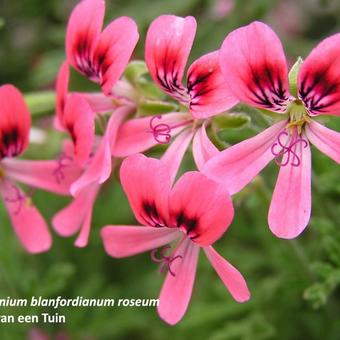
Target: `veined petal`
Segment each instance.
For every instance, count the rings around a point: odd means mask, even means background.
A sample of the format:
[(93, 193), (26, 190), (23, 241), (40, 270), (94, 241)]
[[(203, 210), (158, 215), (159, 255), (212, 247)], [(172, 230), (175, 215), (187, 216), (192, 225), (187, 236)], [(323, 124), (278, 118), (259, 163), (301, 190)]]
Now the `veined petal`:
[(163, 144), (168, 141), (177, 134), (187, 127), (186, 121), (189, 125), (192, 119), (189, 114), (181, 113), (170, 113), (156, 116), (139, 118), (129, 120), (122, 124), (118, 132), (116, 142), (113, 148), (113, 155), (117, 157), (125, 157), (136, 153), (143, 152), (156, 145), (160, 140)]
[(322, 152), (329, 157), (338, 163), (340, 163), (340, 133), (330, 129), (314, 121), (312, 121), (306, 125), (306, 135), (311, 143)]
[(203, 249), (210, 262), (216, 271), (221, 280), (232, 296), (236, 301), (241, 303), (247, 301), (250, 297), (250, 293), (245, 280), (240, 272), (226, 260), (211, 246), (203, 248)]
[(125, 159), (122, 164), (120, 171), (120, 178), (122, 186), (127, 196), (132, 209), (138, 222), (144, 225), (155, 227), (163, 226), (167, 225), (168, 217), (168, 205), (169, 193), (171, 184), (170, 179), (170, 175), (167, 168), (160, 160), (146, 157), (141, 154), (136, 154)]
[(171, 242), (180, 236), (180, 233), (172, 229), (166, 228), (159, 228), (139, 226), (105, 226), (101, 231), (101, 235), (106, 253), (113, 257), (119, 258), (131, 256), (140, 253), (158, 248)]
[(137, 26), (135, 22), (130, 17), (120, 17), (110, 23), (98, 37), (96, 43), (92, 59), (92, 65), (99, 78), (99, 81), (103, 91), (106, 95), (110, 95), (112, 91), (113, 86), (121, 76), (128, 63), (139, 37)]
[(46, 222), (39, 212), (32, 204), (27, 196), (16, 186), (7, 180), (0, 183), (0, 192), (8, 212), (15, 232), (18, 238), (26, 250), (31, 253), (39, 253), (47, 251), (51, 247), (52, 241)]
[(271, 231), (278, 237), (288, 239), (296, 238), (306, 227), (309, 221), (311, 213), (311, 156), (310, 147), (303, 133), (302, 137), (306, 140), (305, 143), (296, 143), (293, 150), (299, 161), (299, 165), (288, 164), (280, 168), (279, 174), (273, 194), (269, 210), (268, 221)]
[(66, 100), (68, 93), (68, 86), (69, 82), (70, 74), (68, 63), (69, 62), (65, 61), (64, 62), (61, 66), (58, 73), (56, 83), (56, 114), (55, 127), (60, 130), (63, 129), (64, 110), (65, 108)]
[(180, 229), (194, 242), (202, 246), (207, 246), (217, 241), (228, 228), (232, 221), (234, 215), (234, 211), (231, 199), (225, 186), (213, 180), (198, 172), (186, 172), (176, 183), (170, 194), (170, 211), (171, 225)]
[(157, 307), (159, 315), (164, 321), (171, 325), (178, 323), (182, 318), (186, 311), (190, 301), (194, 284), (198, 258), (199, 254), (199, 246), (196, 245), (189, 240), (184, 240), (174, 252), (173, 257), (182, 256), (171, 263), (171, 269), (175, 276), (168, 272), (160, 294), (160, 298), (159, 306)]
[(151, 24), (147, 33), (145, 49), (145, 60), (151, 75), (155, 82), (167, 93), (176, 99), (184, 103), (188, 103), (189, 97), (187, 90), (182, 83), (183, 74), (196, 32), (196, 20), (190, 16), (184, 18), (172, 15), (162, 15), (155, 19)]
[(80, 176), (82, 169), (77, 166), (70, 157), (65, 155), (64, 157), (57, 160), (37, 161), (33, 160), (11, 159), (6, 159), (2, 160), (1, 165), (4, 170), (6, 177), (10, 178), (14, 180), (28, 185), (34, 187), (62, 195), (70, 195), (70, 185)]
[(66, 36), (66, 54), (68, 63), (73, 66), (77, 70), (90, 78), (96, 77), (92, 63), (92, 57), (97, 39), (102, 29), (105, 12), (105, 0), (83, 0), (74, 8), (68, 22)]
[(31, 120), (30, 113), (22, 95), (18, 89), (10, 84), (7, 84), (0, 87), (0, 159), (7, 157), (14, 157), (24, 152), (28, 145), (29, 141), (29, 132), (31, 125)]
[(287, 66), (283, 49), (280, 40), (270, 27), (260, 22), (254, 22), (249, 25), (239, 28), (229, 34), (224, 41), (220, 51), (220, 63), (222, 72), (229, 87), (233, 94), (241, 101), (253, 106), (279, 112), (284, 112), (290, 97), (289, 90)]
[(208, 160), (215, 156), (219, 154), (219, 150), (216, 147), (210, 140), (207, 135), (206, 131), (206, 127), (204, 123), (197, 131), (194, 137), (192, 149), (195, 162), (196, 165), (199, 170), (202, 171), (205, 164)]
[(200, 119), (209, 117), (225, 111), (229, 109), (238, 103), (238, 99), (234, 96), (227, 85), (220, 68), (219, 61), (219, 51), (214, 51), (203, 56), (198, 59), (192, 64), (188, 70), (187, 83), (188, 91), (191, 97), (189, 107), (191, 112), (194, 117)]
[(314, 115), (319, 114), (340, 115), (340, 62), (339, 58), (340, 50), (340, 34), (336, 34), (322, 41), (310, 54), (302, 64), (298, 77), (299, 96), (307, 108), (310, 114)]
[(186, 151), (188, 148), (193, 136), (194, 132), (190, 129), (191, 130), (186, 130), (181, 133), (170, 145), (166, 151), (161, 158), (161, 160), (167, 168), (171, 178), (171, 183), (173, 183), (175, 179)]
[(241, 190), (256, 177), (256, 176), (275, 156), (271, 150), (273, 144), (277, 138), (279, 133), (288, 122), (284, 120), (275, 124), (254, 137), (241, 142), (228, 148), (209, 160), (203, 168), (203, 172), (209, 177), (226, 185), (231, 195), (235, 194)]
[(86, 100), (80, 94), (71, 94), (67, 99), (64, 112), (63, 123), (64, 126), (67, 130), (72, 138), (74, 145), (74, 159), (78, 162), (80, 166), (84, 165), (88, 161), (93, 145), (95, 133), (94, 114)]

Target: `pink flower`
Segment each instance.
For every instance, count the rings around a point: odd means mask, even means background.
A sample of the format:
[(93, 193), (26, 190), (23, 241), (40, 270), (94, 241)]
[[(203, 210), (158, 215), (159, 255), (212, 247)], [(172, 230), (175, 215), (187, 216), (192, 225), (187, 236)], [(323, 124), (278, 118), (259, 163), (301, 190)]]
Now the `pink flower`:
[[(162, 15), (152, 22), (147, 33), (146, 41), (145, 56), (146, 63), (153, 79), (162, 90), (183, 105), (187, 107), (190, 113), (174, 113), (130, 120), (123, 124), (118, 134), (117, 142), (114, 148), (114, 155), (119, 156), (125, 156), (127, 151), (141, 152), (158, 143), (165, 144), (170, 142), (171, 138), (182, 131), (189, 129), (194, 130), (210, 117), (226, 110), (235, 105), (238, 101), (230, 92), (223, 78), (218, 61), (218, 51), (209, 53), (198, 59), (189, 67), (186, 78), (186, 86), (181, 82), (196, 32), (196, 20), (192, 17), (179, 17), (172, 15)], [(139, 140), (143, 140), (142, 145)]]
[(79, 173), (75, 167), (68, 167), (65, 171), (65, 180), (63, 184), (57, 183), (53, 171), (57, 165), (57, 161), (39, 161), (17, 160), (13, 158), (23, 153), (27, 148), (29, 141), (29, 133), (31, 125), (31, 120), (29, 111), (24, 101), (22, 94), (12, 85), (2, 85), (0, 91), (0, 192), (10, 217), (14, 229), (20, 241), (28, 252), (35, 253), (46, 251), (51, 247), (52, 241), (47, 225), (40, 213), (33, 205), (30, 198), (16, 185), (14, 181), (18, 181), (36, 187), (61, 194), (68, 194), (70, 183), (76, 179)]
[(302, 64), (298, 72), (296, 91), (290, 91), (286, 61), (282, 46), (276, 34), (264, 24), (258, 21), (229, 33), (222, 46), (220, 56), (221, 68), (227, 84), (240, 101), (258, 108), (278, 112), (284, 119), (256, 136), (226, 149), (207, 163), (203, 172), (210, 177), (225, 183), (231, 194), (238, 192), (251, 181), (273, 158), (280, 167), (279, 175), (270, 204), (268, 222), (271, 230), (276, 236), (289, 239), (298, 236), (308, 224), (311, 212), (311, 155), (309, 142), (338, 163), (340, 162), (340, 134), (325, 127), (314, 120), (315, 115), (340, 115), (340, 62), (338, 56), (340, 52), (340, 34), (333, 35), (320, 43), (310, 54)]
[[(128, 158), (123, 162), (120, 173), (121, 182), (136, 218), (142, 226), (105, 226), (101, 232), (106, 252), (113, 257), (120, 258), (151, 250), (151, 260), (161, 264), (160, 271), (168, 271), (160, 296), (160, 302), (158, 309), (159, 316), (168, 323), (173, 325), (180, 321), (187, 309), (192, 292), (200, 247), (202, 248), (219, 276), (235, 300), (243, 302), (249, 299), (250, 295), (245, 281), (241, 274), (215, 251), (211, 245), (220, 238), (228, 228), (233, 218), (234, 213), (230, 196), (224, 187), (199, 172), (186, 172), (171, 189), (173, 177), (164, 161), (150, 158), (137, 154)], [(179, 241), (173, 248), (167, 245), (175, 240)]]
[(121, 17), (113, 21), (102, 31), (103, 22), (105, 13), (105, 0), (83, 0), (74, 8), (68, 22), (66, 37), (66, 50), (67, 60), (70, 65), (93, 81), (99, 83), (105, 95), (110, 95), (112, 91), (113, 86), (121, 76), (131, 56), (139, 37), (136, 24), (131, 18), (125, 17)]

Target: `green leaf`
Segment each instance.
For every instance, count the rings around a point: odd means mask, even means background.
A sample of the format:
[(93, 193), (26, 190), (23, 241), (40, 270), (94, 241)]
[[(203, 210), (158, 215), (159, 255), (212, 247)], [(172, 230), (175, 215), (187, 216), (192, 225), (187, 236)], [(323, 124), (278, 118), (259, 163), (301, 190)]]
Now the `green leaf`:
[(292, 67), (289, 73), (289, 82), (290, 92), (293, 96), (297, 97), (298, 94), (297, 81), (299, 70), (303, 62), (303, 59), (300, 57), (299, 56), (297, 60), (295, 63)]
[(240, 128), (246, 126), (251, 120), (249, 116), (247, 114), (243, 113), (228, 113), (224, 114), (221, 114), (213, 118), (214, 123), (221, 129), (234, 128)]

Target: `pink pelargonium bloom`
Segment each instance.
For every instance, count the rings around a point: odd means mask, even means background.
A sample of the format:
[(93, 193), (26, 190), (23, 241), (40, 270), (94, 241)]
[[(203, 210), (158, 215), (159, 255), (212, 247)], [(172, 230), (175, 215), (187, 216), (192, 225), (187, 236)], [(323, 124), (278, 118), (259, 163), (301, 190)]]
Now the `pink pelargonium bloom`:
[(188, 69), (185, 86), (182, 81), (187, 62), (192, 46), (196, 31), (196, 20), (192, 17), (180, 17), (172, 15), (162, 15), (154, 20), (149, 27), (146, 39), (145, 58), (147, 66), (153, 79), (162, 90), (188, 108), (189, 113), (172, 113), (128, 120), (120, 129), (114, 150), (114, 154), (118, 156), (126, 156), (127, 151), (141, 152), (158, 143), (163, 144), (169, 143), (172, 137), (187, 128), (195, 128), (202, 125), (202, 121), (233, 107), (238, 101), (226, 85), (218, 61), (218, 51), (209, 53), (196, 60)]
[[(220, 238), (230, 225), (234, 214), (232, 203), (227, 190), (221, 185), (198, 172), (186, 172), (171, 189), (172, 177), (167, 166), (163, 161), (150, 158), (138, 154), (129, 157), (123, 161), (120, 173), (121, 183), (137, 220), (142, 226), (107, 226), (102, 229), (101, 234), (106, 252), (110, 255), (117, 258), (126, 257), (150, 250), (152, 260), (161, 264), (160, 270), (168, 272), (160, 294), (160, 303), (158, 307), (158, 313), (163, 320), (172, 325), (180, 321), (185, 313), (190, 300), (194, 283), (199, 251), (201, 247), (219, 276), (235, 300), (243, 302), (249, 299), (250, 294), (245, 281), (241, 274), (229, 263), (217, 253), (211, 245)], [(178, 239), (177, 243), (173, 248), (168, 244)]]
[(18, 160), (13, 158), (25, 152), (29, 142), (29, 133), (31, 125), (31, 120), (29, 111), (24, 101), (22, 94), (12, 85), (2, 85), (0, 91), (0, 192), (10, 217), (14, 229), (21, 243), (28, 252), (35, 253), (46, 251), (51, 247), (52, 241), (47, 225), (39, 211), (33, 205), (30, 198), (15, 184), (15, 180), (32, 186), (61, 194), (67, 194), (69, 190), (69, 186), (79, 175), (77, 168), (71, 167), (66, 170), (64, 183), (60, 184), (56, 182), (53, 172), (58, 162), (54, 161), (40, 161)]
[(93, 81), (99, 83), (105, 95), (110, 95), (112, 91), (113, 86), (121, 76), (130, 58), (138, 40), (139, 36), (136, 23), (131, 18), (125, 17), (120, 17), (113, 21), (102, 31), (103, 22), (105, 13), (105, 0), (83, 0), (76, 6), (72, 12), (68, 22), (66, 37), (66, 50), (67, 60), (70, 65)]
[(280, 167), (278, 178), (270, 204), (268, 220), (271, 231), (278, 237), (291, 239), (298, 236), (308, 224), (311, 213), (311, 160), (310, 143), (338, 163), (340, 162), (340, 134), (316, 122), (313, 117), (319, 115), (340, 115), (340, 61), (338, 57), (340, 50), (340, 34), (333, 35), (320, 43), (310, 54), (302, 64), (298, 72), (297, 83), (297, 94), (290, 92), (286, 60), (280, 40), (268, 26), (258, 21), (229, 33), (221, 47), (220, 60), (221, 68), (227, 84), (237, 97), (246, 104), (280, 113), (284, 119), (256, 136), (233, 146), (225, 150), (207, 162), (203, 173), (227, 185), (231, 194), (236, 193), (249, 183), (273, 158)]

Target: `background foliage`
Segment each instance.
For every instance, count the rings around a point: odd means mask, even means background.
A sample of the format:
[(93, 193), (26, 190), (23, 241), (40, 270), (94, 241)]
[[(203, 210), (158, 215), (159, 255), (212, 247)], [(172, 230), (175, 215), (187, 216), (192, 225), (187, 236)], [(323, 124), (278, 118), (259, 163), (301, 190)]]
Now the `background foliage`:
[[(58, 313), (67, 315), (67, 324), (61, 328), (57, 325), (37, 325), (52, 337), (60, 332), (72, 339), (203, 339), (218, 340), (241, 339), (261, 340), (266, 339), (339, 339), (340, 329), (340, 248), (339, 169), (335, 163), (313, 149), (313, 216), (308, 229), (296, 240), (288, 241), (275, 238), (268, 229), (266, 215), (278, 168), (273, 164), (250, 186), (235, 197), (236, 217), (225, 237), (217, 243), (217, 249), (247, 277), (252, 294), (251, 302), (240, 305), (233, 301), (204, 257), (201, 256), (192, 302), (183, 321), (177, 327), (170, 327), (163, 323), (152, 308), (75, 308), (60, 309)], [(26, 254), (16, 240), (4, 208), (0, 206), (0, 297), (27, 297), (41, 295), (45, 297), (65, 296), (153, 298), (157, 297), (163, 278), (148, 254), (122, 260), (114, 260), (105, 255), (98, 233), (101, 226), (108, 224), (131, 224), (135, 222), (115, 175), (104, 187), (95, 207), (92, 233), (89, 246), (84, 249), (74, 248), (72, 239), (63, 239), (55, 235), (53, 249), (45, 254), (33, 256)], [(293, 1), (255, 0), (185, 0), (107, 0), (107, 21), (120, 15), (133, 16), (139, 24), (141, 36), (134, 58), (143, 59), (143, 42), (148, 23), (159, 14), (194, 15), (198, 20), (198, 33), (192, 53), (192, 59), (219, 47), (226, 33), (253, 20), (261, 20), (270, 24), (282, 38), (291, 65), (298, 56), (305, 57), (313, 46), (326, 36), (339, 31), (340, 25), (340, 2), (336, 0), (303, 0)], [(0, 78), (2, 83), (13, 83), (25, 92), (53, 89), (55, 75), (64, 57), (64, 35), (68, 14), (77, 1), (57, 0), (0, 0)], [(52, 130), (52, 111), (42, 103), (35, 100), (32, 104), (35, 126), (47, 128), (47, 138), (44, 145), (34, 144), (24, 156), (32, 158), (55, 158), (59, 150), (61, 136)], [(249, 117), (241, 127), (229, 127), (224, 131), (218, 131), (219, 142), (234, 143), (265, 127), (266, 121), (256, 112), (249, 112)], [(70, 198), (62, 198), (37, 190), (32, 198), (48, 220), (68, 202)], [(24, 339), (35, 325), (0, 325), (0, 339)], [(35, 314), (47, 310), (2, 308), (0, 314)], [(83, 78), (74, 76), (72, 86), (85, 88), (89, 85)], [(340, 119), (332, 118), (325, 122), (340, 132)], [(183, 169), (194, 167), (189, 156)], [(151, 153), (157, 156), (157, 149)], [(228, 10), (223, 13), (223, 5)]]

